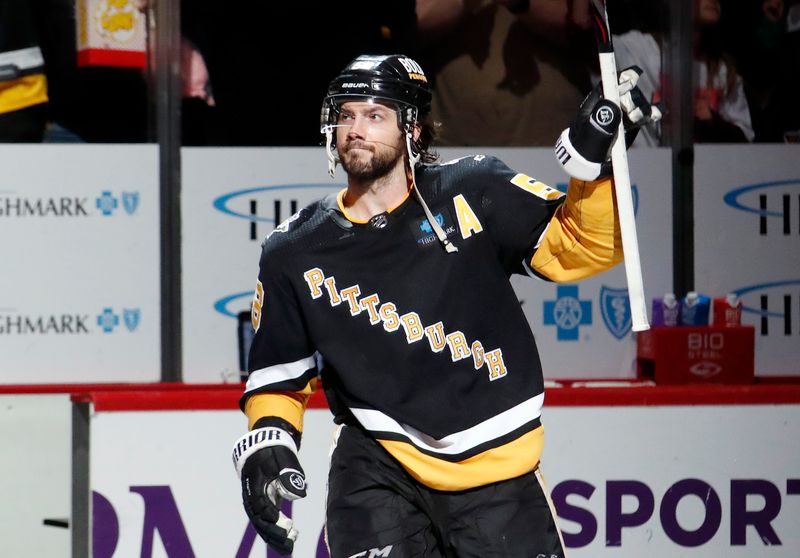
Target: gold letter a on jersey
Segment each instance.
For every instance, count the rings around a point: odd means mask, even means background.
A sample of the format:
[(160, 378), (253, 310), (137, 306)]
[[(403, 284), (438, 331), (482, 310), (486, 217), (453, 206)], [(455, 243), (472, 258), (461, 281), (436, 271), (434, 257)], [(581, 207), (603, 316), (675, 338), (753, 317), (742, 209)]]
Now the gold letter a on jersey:
[(478, 233), (483, 230), (482, 226), (476, 215), (462, 194), (459, 194), (453, 198), (454, 205), (461, 235), (465, 239), (469, 237), (474, 233)]

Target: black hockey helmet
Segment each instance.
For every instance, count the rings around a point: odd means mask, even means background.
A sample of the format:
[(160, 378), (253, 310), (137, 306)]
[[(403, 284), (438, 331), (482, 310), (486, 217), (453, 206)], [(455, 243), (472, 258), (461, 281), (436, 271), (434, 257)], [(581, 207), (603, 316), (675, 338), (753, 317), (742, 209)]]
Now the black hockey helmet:
[[(327, 94), (322, 104), (320, 130), (326, 137), (326, 147), (329, 174), (333, 177), (338, 160), (335, 152), (335, 136), (333, 132), (336, 126), (339, 112), (343, 103), (355, 100), (377, 100), (394, 104), (397, 109), (399, 126), (405, 137), (409, 168), (412, 176), (412, 182), (416, 183), (415, 168), (419, 161), (429, 162), (436, 159), (436, 154), (427, 150), (433, 134), (422, 120), (428, 115), (431, 109), (432, 92), (421, 66), (407, 55), (394, 54), (390, 55), (362, 55), (351, 61), (339, 75), (329, 83)], [(413, 191), (420, 203), (440, 242), (448, 252), (458, 252), (457, 248), (448, 240), (445, 233), (430, 211), (418, 188), (414, 187)], [(418, 139), (413, 138), (414, 127), (420, 122), (422, 131)]]
[(329, 132), (336, 123), (339, 107), (348, 100), (373, 99), (392, 103), (397, 105), (401, 127), (412, 126), (430, 112), (432, 93), (424, 72), (418, 63), (409, 57), (401, 54), (392, 55), (361, 55), (349, 63), (339, 75), (330, 82), (322, 107), (321, 116), (321, 133)]

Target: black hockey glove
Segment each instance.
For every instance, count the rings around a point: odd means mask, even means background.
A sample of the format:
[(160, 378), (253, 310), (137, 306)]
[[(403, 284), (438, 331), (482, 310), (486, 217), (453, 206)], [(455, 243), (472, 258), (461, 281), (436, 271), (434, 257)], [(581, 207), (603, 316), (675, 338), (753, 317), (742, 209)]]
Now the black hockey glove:
[(564, 169), (569, 175), (582, 180), (593, 180), (613, 174), (609, 154), (621, 117), (624, 123), (626, 147), (630, 147), (642, 126), (657, 122), (662, 117), (661, 107), (650, 105), (636, 84), (642, 72), (636, 65), (619, 72), (620, 103), (624, 112), (612, 102), (603, 99), (601, 83), (597, 85), (582, 102), (575, 120), (569, 128), (563, 131), (556, 144), (555, 154)]
[(305, 475), (297, 457), (297, 445), (294, 439), (300, 435), (286, 423), (291, 432), (284, 428), (269, 426), (252, 430), (237, 441), (233, 449), (233, 461), (242, 483), (242, 495), (244, 508), (253, 526), (267, 544), (283, 555), (291, 555), (298, 532), (293, 526), (292, 520), (280, 511), (282, 499), (295, 500), (306, 496), (306, 486)]

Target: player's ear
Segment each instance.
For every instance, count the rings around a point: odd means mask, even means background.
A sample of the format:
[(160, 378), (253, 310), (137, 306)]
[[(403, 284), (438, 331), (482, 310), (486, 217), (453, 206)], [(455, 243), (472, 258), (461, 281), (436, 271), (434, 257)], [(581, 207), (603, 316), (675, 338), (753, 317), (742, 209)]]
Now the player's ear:
[(417, 122), (414, 126), (413, 131), (413, 133), (412, 137), (414, 142), (417, 142), (421, 136), (422, 132), (422, 128), (421, 124)]

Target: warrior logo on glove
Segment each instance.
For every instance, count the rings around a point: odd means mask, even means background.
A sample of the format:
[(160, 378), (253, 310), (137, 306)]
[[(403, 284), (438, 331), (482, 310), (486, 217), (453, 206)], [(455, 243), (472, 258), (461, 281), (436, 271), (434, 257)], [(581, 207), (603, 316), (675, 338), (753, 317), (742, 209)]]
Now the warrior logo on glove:
[(289, 477), (289, 482), (293, 487), (299, 491), (306, 490), (306, 482), (304, 477), (299, 472), (293, 471)]
[(597, 111), (595, 115), (595, 119), (601, 124), (605, 126), (612, 122), (614, 118), (614, 114), (609, 108), (605, 106), (601, 106)]

